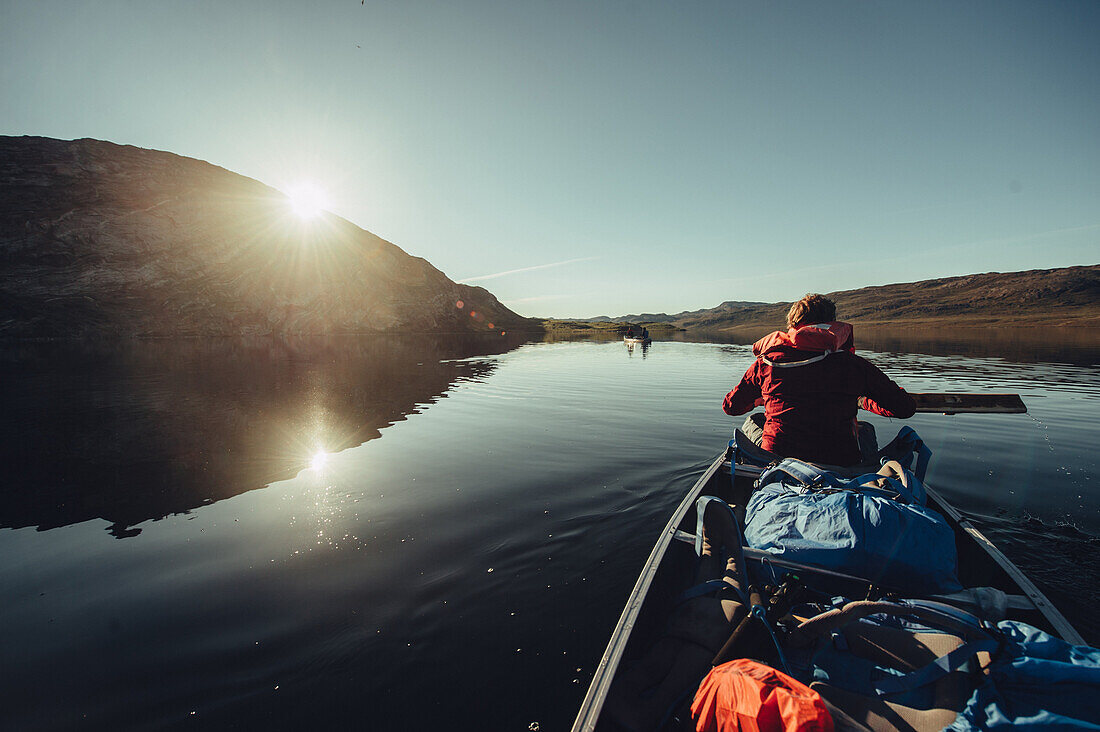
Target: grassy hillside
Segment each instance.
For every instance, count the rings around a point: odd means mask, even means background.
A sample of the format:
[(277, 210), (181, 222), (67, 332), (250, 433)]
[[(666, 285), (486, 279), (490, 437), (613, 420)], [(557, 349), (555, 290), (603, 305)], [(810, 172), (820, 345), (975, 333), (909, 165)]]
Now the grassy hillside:
[(552, 319), (543, 321), (542, 325), (547, 333), (563, 335), (589, 335), (603, 337), (623, 337), (630, 325), (647, 328), (654, 337), (659, 334), (666, 336), (670, 333), (682, 329), (669, 323), (636, 321), (610, 322), (602, 320), (559, 320)]
[[(1080, 325), (1100, 327), (1100, 265), (1006, 273), (987, 273), (826, 293), (837, 303), (838, 319), (865, 325), (914, 326), (931, 325), (975, 327), (1003, 326), (1020, 324), (1054, 326)], [(672, 321), (682, 328), (730, 331), (755, 331), (783, 328), (790, 302), (733, 306), (727, 303), (713, 309), (680, 314)]]

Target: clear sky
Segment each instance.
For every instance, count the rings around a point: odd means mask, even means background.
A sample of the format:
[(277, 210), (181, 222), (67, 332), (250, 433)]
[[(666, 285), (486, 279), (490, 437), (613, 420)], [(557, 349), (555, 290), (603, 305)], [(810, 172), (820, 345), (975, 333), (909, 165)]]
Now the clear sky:
[(1100, 263), (1100, 1), (754, 0), (639, 2), (588, 0), (249, 2), (0, 0), (0, 134), (103, 139), (200, 158), (282, 189), (310, 180), (325, 190), (332, 211), (433, 263), (453, 279), (482, 285), (523, 316), (579, 317), (706, 308), (727, 300), (779, 301), (819, 292), (972, 273)]

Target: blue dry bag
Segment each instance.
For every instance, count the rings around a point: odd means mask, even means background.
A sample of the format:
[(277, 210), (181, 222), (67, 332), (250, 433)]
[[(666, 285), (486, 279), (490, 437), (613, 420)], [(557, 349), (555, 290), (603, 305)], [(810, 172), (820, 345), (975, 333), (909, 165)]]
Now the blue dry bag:
[(953, 531), (940, 514), (923, 506), (925, 489), (911, 472), (898, 465), (899, 478), (872, 473), (848, 480), (796, 459), (785, 459), (762, 473), (747, 507), (746, 543), (750, 546), (801, 563), (854, 575), (910, 595), (949, 593), (962, 589), (956, 577), (957, 558)]

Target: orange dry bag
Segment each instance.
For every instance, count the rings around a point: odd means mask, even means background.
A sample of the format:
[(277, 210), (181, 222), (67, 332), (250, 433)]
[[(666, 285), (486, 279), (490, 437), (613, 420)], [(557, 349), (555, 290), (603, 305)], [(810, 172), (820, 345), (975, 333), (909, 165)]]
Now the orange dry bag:
[(691, 709), (697, 732), (730, 732), (742, 730), (749, 732), (771, 732), (775, 730), (817, 732), (833, 732), (833, 721), (820, 695), (805, 685), (789, 676), (763, 664), (749, 659), (737, 659), (713, 668), (700, 685), (695, 696)]

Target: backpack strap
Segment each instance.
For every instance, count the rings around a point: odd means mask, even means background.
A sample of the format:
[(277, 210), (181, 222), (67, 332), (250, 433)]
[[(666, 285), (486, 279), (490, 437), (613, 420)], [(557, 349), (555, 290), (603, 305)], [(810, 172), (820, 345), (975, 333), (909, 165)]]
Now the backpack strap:
[(924, 666), (903, 675), (887, 676), (873, 682), (875, 692), (884, 696), (891, 696), (913, 690), (935, 682), (952, 672), (961, 669), (981, 651), (996, 656), (1004, 646), (1004, 636), (965, 611), (936, 602), (906, 600), (898, 602), (876, 601), (855, 601), (822, 613), (803, 622), (790, 633), (789, 642), (793, 645), (803, 645), (815, 639), (831, 636), (843, 638), (839, 633), (841, 627), (875, 614), (911, 617), (930, 627), (945, 631), (964, 640), (960, 646)]
[[(878, 473), (868, 473), (855, 477), (843, 485), (844, 489), (870, 495), (875, 495), (905, 503), (912, 503), (916, 502), (911, 489), (903, 480)], [(885, 488), (875, 485), (868, 485), (882, 481), (891, 487)]]
[(801, 623), (791, 631), (789, 638), (791, 643), (797, 645), (806, 645), (814, 639), (832, 634), (842, 626), (873, 614), (913, 617), (931, 626), (948, 631), (965, 639), (976, 640), (990, 639), (990, 633), (972, 616), (956, 612), (950, 613), (929, 603), (914, 604), (883, 601), (855, 601), (820, 614)]
[[(842, 479), (832, 472), (806, 462), (791, 458), (787, 458), (762, 472), (756, 483), (756, 488), (761, 488), (771, 483), (778, 482), (787, 483), (792, 480), (803, 489), (808, 492), (847, 490), (897, 500), (906, 503), (918, 502), (911, 487), (903, 477), (899, 478), (877, 473), (866, 473), (850, 479)], [(891, 487), (885, 488), (868, 484), (881, 481)]]
[(881, 694), (890, 696), (913, 690), (937, 681), (948, 674), (963, 667), (979, 652), (987, 652), (994, 655), (1001, 649), (1002, 643), (992, 638), (986, 638), (965, 643), (947, 654), (936, 659), (927, 665), (903, 676), (889, 676), (874, 682), (875, 690)]
[(808, 489), (831, 488), (841, 489), (845, 487), (845, 483), (831, 472), (797, 459), (791, 458), (785, 458), (776, 465), (762, 472), (756, 483), (757, 488), (763, 487), (773, 482), (782, 482), (785, 476), (792, 479), (801, 486)]
[[(706, 495), (698, 498), (695, 505), (697, 519), (694, 543), (695, 552), (697, 557), (702, 557), (704, 521), (705, 513), (708, 504), (716, 502), (725, 507), (733, 517), (733, 526), (737, 533), (737, 566), (741, 576), (742, 585), (747, 586), (747, 581), (745, 561), (743, 550), (744, 540), (737, 516), (730, 504), (718, 497)], [(708, 581), (685, 590), (678, 599), (679, 602), (705, 595), (718, 590), (731, 589), (735, 591), (742, 603), (748, 606), (748, 599), (741, 588), (730, 584), (721, 579)], [(726, 548), (731, 551), (735, 550), (731, 547)]]

